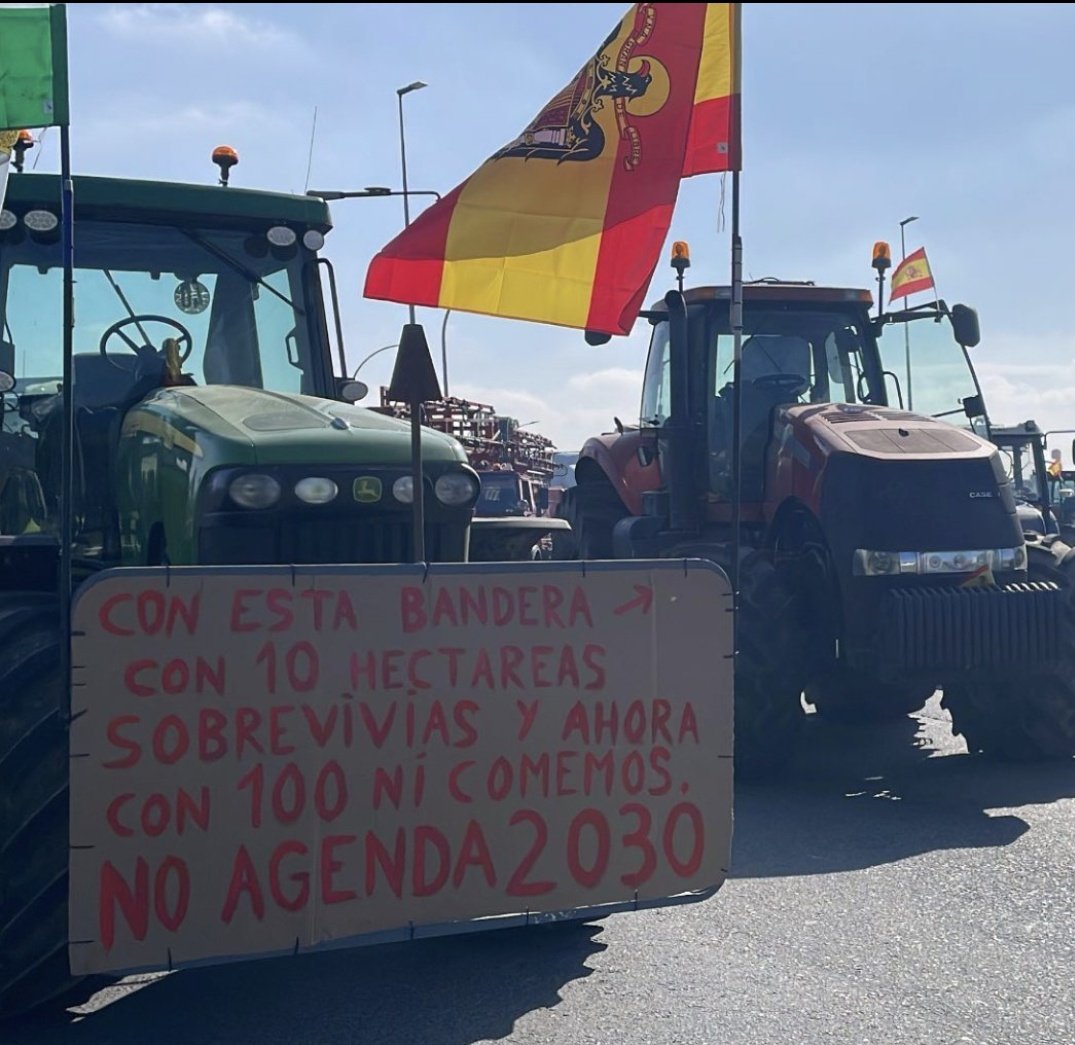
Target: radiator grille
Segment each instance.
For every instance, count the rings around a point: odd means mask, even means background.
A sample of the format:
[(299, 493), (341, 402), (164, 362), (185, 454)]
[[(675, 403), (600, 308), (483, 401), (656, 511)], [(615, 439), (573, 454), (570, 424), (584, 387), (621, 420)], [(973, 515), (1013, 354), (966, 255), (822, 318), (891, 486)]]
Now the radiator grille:
[(891, 590), (888, 594), (883, 618), (884, 652), (890, 668), (959, 671), (987, 668), (1045, 666), (1056, 661), (1066, 594), (1051, 581), (976, 588), (924, 588)]

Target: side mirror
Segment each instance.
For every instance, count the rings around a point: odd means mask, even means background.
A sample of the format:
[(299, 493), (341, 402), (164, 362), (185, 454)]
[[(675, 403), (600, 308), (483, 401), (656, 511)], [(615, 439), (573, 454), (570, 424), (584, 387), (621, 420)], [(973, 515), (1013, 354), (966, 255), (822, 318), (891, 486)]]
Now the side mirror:
[(360, 401), (368, 395), (369, 389), (365, 383), (357, 380), (348, 379), (344, 379), (338, 382), (337, 390), (339, 398), (344, 402), (353, 403)]
[(972, 396), (967, 397), (962, 400), (963, 410), (968, 419), (973, 419), (984, 416), (985, 412), (983, 397), (977, 394)]
[(958, 344), (966, 348), (972, 348), (978, 345), (980, 341), (980, 330), (977, 312), (973, 308), (961, 304), (957, 304), (952, 307), (950, 315), (954, 337)]
[(1072, 456), (1074, 462), (1075, 460), (1075, 440), (1073, 440), (1072, 447)]
[(12, 374), (4, 370), (0, 370), (0, 395), (9, 392), (15, 387), (15, 379)]

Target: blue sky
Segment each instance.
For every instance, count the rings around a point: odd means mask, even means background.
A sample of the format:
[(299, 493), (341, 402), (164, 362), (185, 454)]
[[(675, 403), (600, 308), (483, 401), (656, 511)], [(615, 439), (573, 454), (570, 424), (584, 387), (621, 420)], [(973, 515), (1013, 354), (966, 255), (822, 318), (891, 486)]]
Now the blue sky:
[[(978, 307), (984, 340), (975, 353), (994, 417), (1010, 423), (1034, 416), (1049, 428), (1075, 427), (1075, 319), (1069, 306), (1075, 267), (1072, 173), (1075, 168), (1075, 86), (1069, 44), (1075, 37), (1075, 4), (744, 4), (744, 229), (746, 274), (870, 286), (869, 251), (878, 237), (899, 244), (898, 220), (915, 213), (907, 247), (926, 245), (942, 297)], [(81, 4), (69, 5), (73, 132), (76, 172), (211, 182), (210, 150), (226, 141), (241, 153), (233, 181), (242, 186), (289, 191), (305, 189), (313, 112), (318, 109), (309, 186), (338, 189), (400, 184), (396, 88), (419, 78), (430, 85), (405, 99), (410, 188), (448, 191), (519, 130), (576, 71), (626, 9), (627, 4)], [(453, 313), (447, 328), (450, 391), (490, 402), (572, 449), (588, 434), (637, 415), (645, 330), (595, 350), (576, 331)], [(367, 262), (402, 226), (400, 200), (336, 203), (328, 249), (342, 283), (348, 351), (352, 364), (397, 339), (405, 308), (360, 297)], [(691, 242), (695, 284), (728, 280), (728, 236), (718, 225), (721, 178), (709, 175), (683, 183), (671, 235)], [(387, 380), (393, 354), (386, 351), (365, 366), (360, 376), (374, 387)], [(36, 160), (39, 170), (57, 169), (56, 140), (47, 136)], [(438, 358), (441, 313), (420, 310)], [(672, 282), (663, 258), (649, 296), (658, 297)]]

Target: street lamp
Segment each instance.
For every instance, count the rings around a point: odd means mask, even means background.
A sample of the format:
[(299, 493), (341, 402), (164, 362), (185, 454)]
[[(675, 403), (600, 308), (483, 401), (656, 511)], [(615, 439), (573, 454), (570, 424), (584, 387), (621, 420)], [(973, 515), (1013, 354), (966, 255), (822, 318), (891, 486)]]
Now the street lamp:
[[(908, 410), (913, 410), (913, 399), (912, 376), (909, 331), (910, 323), (904, 323), (905, 345), (905, 362), (907, 385), (907, 400)], [(905, 229), (907, 225), (918, 220), (918, 216), (909, 216), (899, 222), (901, 242), (901, 260), (906, 260)]]
[[(414, 81), (408, 85), (397, 89), (401, 164), (405, 228), (410, 225), (408, 195), (408, 187), (405, 142), (403, 100), (405, 95), (429, 86), (421, 81)], [(411, 322), (414, 323), (413, 307), (411, 305)]]
[(906, 259), (905, 234), (905, 226), (920, 219), (916, 216), (910, 216), (900, 221), (899, 223), (901, 239), (901, 260)]
[[(405, 228), (409, 227), (410, 222), (408, 186), (405, 141), (403, 100), (405, 95), (429, 86), (421, 81), (414, 81), (408, 85), (397, 89), (402, 182), (402, 190)], [(413, 304), (408, 304), (410, 324), (416, 323), (415, 308)]]

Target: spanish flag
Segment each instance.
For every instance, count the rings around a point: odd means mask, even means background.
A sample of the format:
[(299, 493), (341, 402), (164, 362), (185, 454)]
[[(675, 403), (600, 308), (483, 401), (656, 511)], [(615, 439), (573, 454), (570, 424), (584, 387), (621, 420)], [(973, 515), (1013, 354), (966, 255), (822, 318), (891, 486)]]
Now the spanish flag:
[(890, 290), (890, 303), (898, 297), (910, 295), (936, 286), (923, 247), (904, 258), (891, 277)]
[(614, 334), (628, 334), (640, 308), (669, 229), (680, 179), (697, 174), (740, 169), (740, 4), (635, 3), (578, 74), (518, 135), (490, 158), (472, 176), (431, 207), (373, 258), (366, 277), (366, 297), (556, 324)]

